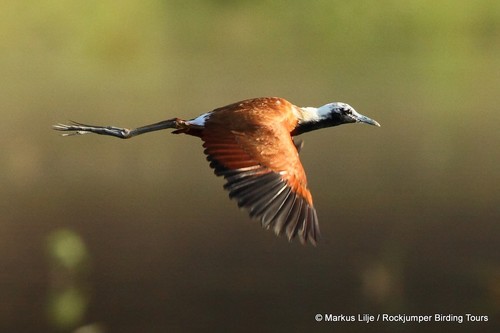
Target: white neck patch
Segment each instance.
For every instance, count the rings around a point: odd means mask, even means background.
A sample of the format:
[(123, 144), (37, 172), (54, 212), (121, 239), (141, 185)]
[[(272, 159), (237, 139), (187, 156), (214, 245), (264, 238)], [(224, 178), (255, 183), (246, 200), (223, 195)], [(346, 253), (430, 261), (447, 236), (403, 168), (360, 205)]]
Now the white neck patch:
[(294, 108), (294, 115), (299, 119), (299, 123), (316, 122), (320, 121), (325, 118), (330, 114), (331, 110), (329, 104), (323, 106), (318, 108), (312, 107), (308, 107)]

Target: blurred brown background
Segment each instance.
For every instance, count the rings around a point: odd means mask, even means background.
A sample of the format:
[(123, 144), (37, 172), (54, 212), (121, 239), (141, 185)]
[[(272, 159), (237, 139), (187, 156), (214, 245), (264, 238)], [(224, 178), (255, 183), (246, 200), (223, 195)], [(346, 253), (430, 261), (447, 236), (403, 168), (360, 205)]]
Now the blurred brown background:
[[(479, 1), (271, 1), (97, 0), (77, 1), (47, 0), (38, 2), (9, 0), (0, 2), (0, 196), (0, 332), (153, 332), (236, 331), (246, 332), (363, 331), (467, 331), (498, 332), (500, 305), (500, 130), (500, 1)], [(317, 248), (289, 242), (263, 230), (231, 201), (208, 166), (199, 139), (159, 132), (124, 141), (108, 137), (92, 136), (62, 138), (49, 126), (69, 119), (94, 124), (134, 127), (174, 117), (188, 118), (235, 101), (258, 96), (281, 96), (300, 106), (318, 106), (333, 101), (344, 101), (382, 124), (381, 128), (351, 124), (307, 134), (301, 155), (318, 211), (323, 237)], [(488, 323), (316, 323), (316, 314), (355, 315), (364, 313), (488, 315)]]

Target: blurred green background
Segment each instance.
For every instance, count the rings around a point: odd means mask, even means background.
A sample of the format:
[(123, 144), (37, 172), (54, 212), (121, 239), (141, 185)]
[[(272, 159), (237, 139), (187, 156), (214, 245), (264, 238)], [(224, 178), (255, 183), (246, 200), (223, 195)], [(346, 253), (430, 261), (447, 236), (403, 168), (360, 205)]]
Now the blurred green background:
[[(0, 332), (177, 332), (206, 331), (279, 332), (329, 331), (358, 332), (370, 328), (379, 331), (467, 331), (498, 332), (500, 311), (500, 111), (500, 2), (495, 0), (271, 1), (50, 0), (26, 1), (0, 1), (0, 196)], [(134, 127), (174, 117), (189, 118), (235, 101), (258, 96), (281, 96), (300, 106), (319, 106), (331, 101), (344, 101), (383, 125), (379, 128), (352, 124), (307, 134), (301, 155), (315, 201), (323, 236), (317, 248), (287, 241), (261, 229), (231, 202), (206, 162), (199, 139), (159, 132), (124, 141), (97, 136), (63, 138), (51, 130), (51, 124), (73, 120), (94, 124)], [(359, 313), (488, 315), (488, 323), (378, 324), (315, 322), (314, 314), (355, 315)]]

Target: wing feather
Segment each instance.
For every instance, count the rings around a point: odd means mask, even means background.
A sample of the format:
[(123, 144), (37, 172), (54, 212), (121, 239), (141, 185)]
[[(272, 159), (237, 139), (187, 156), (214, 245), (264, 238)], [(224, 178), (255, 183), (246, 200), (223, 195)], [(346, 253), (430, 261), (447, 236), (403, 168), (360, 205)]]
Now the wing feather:
[(299, 146), (293, 143), (290, 133), (289, 115), (281, 108), (276, 107), (277, 99), (257, 100), (243, 102), (215, 110), (207, 117), (201, 137), (204, 142), (205, 154), (216, 175), (225, 177), (226, 183), (223, 187), (229, 191), (229, 196), (237, 201), (239, 207), (247, 209), (251, 217), (260, 219), (262, 227), (271, 228), (279, 235), (285, 233), (289, 240), (297, 236), (303, 244), (308, 241), (315, 245), (319, 232), (318, 220), (312, 201), (312, 197), (307, 187), (306, 177), (298, 155)]

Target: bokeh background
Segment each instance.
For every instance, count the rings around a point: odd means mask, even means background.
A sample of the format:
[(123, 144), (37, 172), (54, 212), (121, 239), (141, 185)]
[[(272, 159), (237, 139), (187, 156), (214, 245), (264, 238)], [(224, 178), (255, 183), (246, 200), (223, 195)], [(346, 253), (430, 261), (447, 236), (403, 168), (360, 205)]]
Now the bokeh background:
[[(274, 332), (337, 331), (469, 331), (498, 332), (500, 308), (500, 2), (495, 0), (314, 1), (56, 0), (31, 1), (0, 1), (0, 332), (176, 332), (209, 331)], [(158, 132), (128, 140), (91, 136), (62, 138), (50, 126), (69, 119), (94, 124), (134, 127), (174, 117), (188, 118), (235, 101), (258, 96), (281, 96), (300, 106), (318, 106), (333, 101), (345, 101), (382, 124), (381, 128), (351, 124), (306, 134), (301, 155), (319, 215), (323, 238), (316, 248), (278, 238), (249, 219), (222, 190), (223, 180), (212, 176), (198, 139)], [(488, 316), (489, 322), (412, 324), (390, 323), (316, 323), (314, 314), (471, 314)]]

